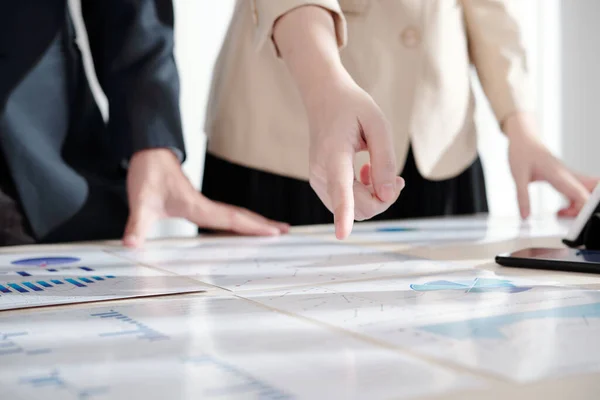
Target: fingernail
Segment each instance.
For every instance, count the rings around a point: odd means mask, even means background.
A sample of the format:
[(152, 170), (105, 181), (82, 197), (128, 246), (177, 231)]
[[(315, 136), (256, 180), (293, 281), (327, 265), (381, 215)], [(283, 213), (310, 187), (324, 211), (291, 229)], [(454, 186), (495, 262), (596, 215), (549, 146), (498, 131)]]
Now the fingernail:
[(266, 232), (270, 236), (278, 236), (282, 234), (281, 230), (275, 227), (269, 227)]
[(393, 184), (389, 183), (387, 184), (383, 184), (380, 189), (380, 199), (383, 201), (390, 201), (394, 199), (395, 195), (395, 189)]
[(396, 182), (396, 188), (397, 186), (398, 190), (401, 190), (405, 188), (406, 184), (405, 180), (401, 177), (397, 177)]

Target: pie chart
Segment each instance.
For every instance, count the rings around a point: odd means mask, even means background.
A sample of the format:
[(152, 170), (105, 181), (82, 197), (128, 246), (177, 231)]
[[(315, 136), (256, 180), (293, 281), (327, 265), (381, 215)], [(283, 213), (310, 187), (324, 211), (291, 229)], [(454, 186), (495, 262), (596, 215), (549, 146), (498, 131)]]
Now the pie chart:
[(71, 257), (40, 257), (34, 258), (21, 259), (13, 261), (12, 262), (13, 265), (26, 266), (36, 266), (40, 267), (69, 264), (79, 262), (80, 260), (79, 258)]

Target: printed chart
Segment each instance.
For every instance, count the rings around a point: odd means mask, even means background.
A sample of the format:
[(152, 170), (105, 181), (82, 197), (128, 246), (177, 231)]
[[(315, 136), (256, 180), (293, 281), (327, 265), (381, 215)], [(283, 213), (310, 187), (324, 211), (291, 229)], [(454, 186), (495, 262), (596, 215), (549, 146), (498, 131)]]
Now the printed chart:
[[(419, 220), (408, 220), (400, 222), (366, 222), (356, 224), (347, 242), (371, 245), (380, 244), (404, 244), (414, 246), (425, 246), (432, 247), (445, 246), (460, 243), (478, 244), (495, 242), (520, 238), (565, 237), (570, 225), (570, 220), (540, 219), (532, 218), (526, 221), (522, 221), (518, 218), (513, 219), (488, 217), (483, 216), (474, 218), (435, 218)], [(317, 227), (313, 229), (305, 228), (306, 233), (325, 234), (331, 237), (334, 231), (332, 227)]]
[(386, 253), (370, 248), (342, 243), (333, 243), (313, 238), (292, 235), (273, 238), (226, 238), (202, 240), (194, 245), (183, 246), (174, 248), (153, 248), (137, 251), (124, 251), (117, 254), (137, 262), (142, 262), (179, 275), (191, 277), (205, 283), (217, 286), (234, 292), (320, 284), (334, 282), (369, 279), (393, 276), (407, 276), (465, 269), (463, 265), (426, 260), (394, 253)]
[(600, 292), (555, 286), (550, 282), (537, 282), (509, 279), (489, 273), (473, 271), (412, 279), (402, 278), (364, 282), (346, 283), (291, 290), (287, 289), (247, 296), (268, 306), (365, 335), (376, 340), (476, 370), (481, 370), (519, 381), (529, 381), (563, 375), (600, 371), (600, 341), (589, 339), (600, 337)]
[(205, 288), (191, 280), (179, 277), (136, 264), (102, 251), (83, 251), (76, 254), (44, 254), (36, 255), (4, 254), (0, 255), (0, 310), (85, 302), (167, 294), (203, 291)]
[(74, 399), (129, 399), (134, 398), (157, 399), (247, 399), (369, 398), (373, 399), (408, 398), (482, 386), (482, 382), (469, 376), (456, 373), (396, 352), (381, 348), (319, 326), (275, 312), (239, 298), (209, 297), (154, 301), (142, 300), (126, 305), (9, 316), (0, 316), (0, 385), (3, 389), (3, 396), (10, 394), (15, 398)]

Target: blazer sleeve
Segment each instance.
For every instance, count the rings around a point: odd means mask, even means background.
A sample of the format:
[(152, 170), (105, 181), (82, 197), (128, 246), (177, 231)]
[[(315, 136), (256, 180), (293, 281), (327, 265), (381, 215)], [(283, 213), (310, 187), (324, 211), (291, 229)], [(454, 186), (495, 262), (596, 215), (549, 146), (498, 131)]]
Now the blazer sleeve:
[(347, 39), (346, 22), (338, 0), (248, 0), (251, 2), (253, 18), (256, 27), (255, 36), (255, 46), (258, 51), (265, 45), (270, 45), (274, 51), (278, 58), (280, 54), (273, 40), (273, 28), (278, 19), (287, 13), (299, 7), (312, 5), (321, 7), (331, 12), (334, 19), (338, 46), (341, 48), (345, 46)]
[(82, 13), (87, 32), (96, 74), (109, 103), (109, 119), (108, 126), (110, 134), (123, 140), (128, 137), (131, 153), (150, 148), (172, 148), (182, 161), (186, 158), (181, 120), (179, 101), (180, 93), (178, 73), (174, 57), (174, 14), (172, 0), (82, 0)]
[(520, 7), (523, 0), (461, 0), (463, 5), (469, 43), (469, 48), (471, 60), (477, 71), (483, 89), (500, 124), (513, 113), (521, 111), (533, 111), (535, 106), (532, 89), (530, 85), (526, 51), (522, 42), (522, 35), (519, 17)]

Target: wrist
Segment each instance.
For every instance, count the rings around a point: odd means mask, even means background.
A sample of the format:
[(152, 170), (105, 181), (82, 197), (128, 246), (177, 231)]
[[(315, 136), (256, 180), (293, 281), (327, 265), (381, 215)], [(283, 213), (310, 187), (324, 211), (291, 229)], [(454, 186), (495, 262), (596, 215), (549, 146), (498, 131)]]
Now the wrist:
[(502, 130), (508, 139), (509, 141), (521, 138), (525, 136), (530, 137), (537, 137), (537, 128), (535, 118), (531, 113), (523, 112), (515, 112), (507, 117), (501, 124)]

